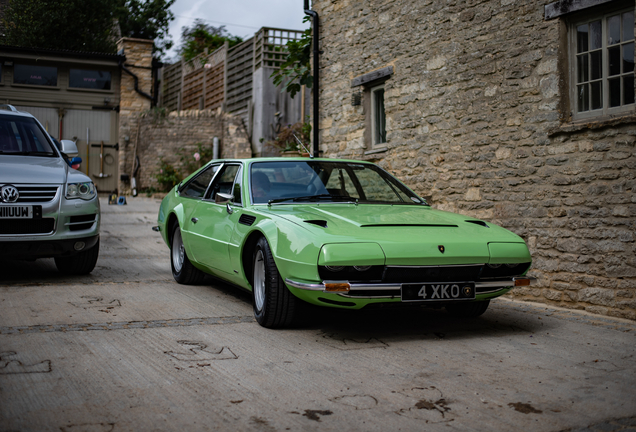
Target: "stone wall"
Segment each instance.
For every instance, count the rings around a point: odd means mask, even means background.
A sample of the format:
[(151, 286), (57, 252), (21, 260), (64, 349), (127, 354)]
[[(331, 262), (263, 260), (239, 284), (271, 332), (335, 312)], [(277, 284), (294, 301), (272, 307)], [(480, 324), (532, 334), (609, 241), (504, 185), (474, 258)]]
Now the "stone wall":
[[(120, 145), (119, 154), (119, 175), (118, 190), (121, 195), (130, 192), (130, 182), (122, 180), (121, 175), (132, 176), (135, 146), (139, 130), (137, 121), (141, 114), (151, 108), (151, 100), (135, 90), (134, 77), (122, 70), (121, 76), (119, 124), (119, 134), (118, 141)], [(117, 42), (117, 49), (126, 56), (125, 67), (137, 76), (138, 80), (137, 89), (149, 95), (152, 91), (152, 73), (151, 69), (153, 41), (140, 39), (123, 38)]]
[[(540, 279), (536, 286), (513, 290), (512, 297), (636, 320), (636, 217), (636, 159), (634, 155), (636, 120), (634, 113), (609, 121), (581, 124), (569, 123), (563, 44), (564, 25), (560, 20), (544, 21), (544, 0), (471, 0), (467, 1), (395, 0), (314, 0), (313, 5), (321, 20), (321, 115), (319, 122), (322, 149), (327, 157), (350, 157), (375, 161), (399, 177), (438, 208), (462, 213), (497, 223), (521, 235), (529, 245), (534, 261), (530, 274)], [(395, 72), (385, 83), (385, 104), (387, 124), (387, 150), (372, 153), (365, 139), (365, 104), (352, 107), (351, 79), (391, 65)]]
[[(140, 168), (136, 178), (138, 189), (160, 188), (155, 176), (159, 173), (160, 160), (164, 160), (182, 173), (184, 165), (183, 157), (192, 158), (198, 148), (197, 143), (212, 149), (214, 137), (219, 138), (219, 158), (248, 158), (252, 156), (250, 142), (241, 117), (226, 113), (218, 110), (207, 110), (175, 111), (164, 117), (159, 115), (160, 111), (149, 111), (141, 115), (139, 123), (140, 127), (137, 155), (140, 160)], [(201, 160), (201, 164), (208, 162)]]

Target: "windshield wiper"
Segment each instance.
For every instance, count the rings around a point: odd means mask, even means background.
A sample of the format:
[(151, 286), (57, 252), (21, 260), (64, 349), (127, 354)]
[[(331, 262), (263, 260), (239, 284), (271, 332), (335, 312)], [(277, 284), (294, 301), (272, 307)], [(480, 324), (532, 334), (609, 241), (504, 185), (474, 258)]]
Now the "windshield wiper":
[(316, 201), (328, 199), (334, 199), (345, 200), (349, 201), (354, 202), (354, 198), (347, 196), (340, 195), (322, 194), (317, 195), (313, 195), (296, 197), (292, 197), (273, 199), (268, 201), (268, 205), (288, 201), (298, 202), (299, 201)]

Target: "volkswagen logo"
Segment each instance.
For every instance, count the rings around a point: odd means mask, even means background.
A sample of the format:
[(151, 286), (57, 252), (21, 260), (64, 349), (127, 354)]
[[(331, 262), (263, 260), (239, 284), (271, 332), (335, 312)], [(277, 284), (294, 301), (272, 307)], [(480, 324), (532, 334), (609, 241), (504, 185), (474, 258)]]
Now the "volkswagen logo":
[(0, 193), (3, 201), (7, 203), (13, 203), (17, 201), (19, 197), (19, 193), (17, 189), (13, 186), (9, 185), (5, 185), (7, 186), (3, 186), (0, 190)]

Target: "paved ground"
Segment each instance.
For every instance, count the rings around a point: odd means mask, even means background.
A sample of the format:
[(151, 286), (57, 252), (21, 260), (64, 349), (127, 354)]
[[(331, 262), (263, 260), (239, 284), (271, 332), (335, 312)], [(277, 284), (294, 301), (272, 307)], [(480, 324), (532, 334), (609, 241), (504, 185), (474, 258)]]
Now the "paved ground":
[(481, 318), (457, 323), (440, 311), (419, 309), (352, 313), (328, 312), (309, 316), (305, 325), (293, 330), (266, 330), (254, 322), (248, 295), (212, 279), (199, 286), (180, 286), (172, 280), (167, 247), (151, 228), (156, 218), (158, 200), (135, 198), (126, 206), (103, 206), (102, 247), (96, 270), (90, 276), (70, 278), (58, 276), (52, 260), (0, 263), (0, 431), (176, 431), (239, 430), (268, 431), (303, 430), (560, 431), (636, 431), (636, 323), (500, 299)]

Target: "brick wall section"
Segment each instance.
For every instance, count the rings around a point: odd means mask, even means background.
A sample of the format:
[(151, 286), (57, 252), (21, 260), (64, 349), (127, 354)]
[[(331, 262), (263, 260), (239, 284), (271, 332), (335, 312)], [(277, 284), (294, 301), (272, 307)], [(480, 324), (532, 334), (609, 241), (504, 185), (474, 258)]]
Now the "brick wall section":
[[(560, 75), (560, 20), (545, 21), (543, 16), (545, 1), (519, 0), (478, 1), (382, 0), (314, 0), (313, 5), (321, 19), (321, 67), (320, 120), (321, 148), (328, 157), (351, 157), (375, 161), (398, 176), (422, 196), (430, 197), (434, 207), (478, 217), (501, 225), (522, 236), (529, 245), (534, 261), (530, 275), (538, 277), (538, 285), (513, 291), (512, 297), (636, 320), (636, 217), (636, 159), (634, 152), (636, 128), (634, 115), (612, 122), (574, 126), (564, 123), (559, 108), (567, 92)], [(362, 106), (351, 107), (351, 79), (391, 64), (395, 70), (385, 85), (388, 151), (365, 156), (365, 118)]]
[(218, 110), (197, 110), (172, 112), (166, 117), (157, 117), (153, 111), (146, 112), (141, 116), (140, 125), (139, 143), (137, 153), (140, 159), (140, 168), (137, 178), (137, 189), (158, 188), (156, 178), (159, 168), (159, 162), (160, 158), (180, 170), (183, 164), (177, 151), (184, 149), (183, 154), (192, 155), (197, 151), (197, 143), (212, 147), (214, 137), (218, 137), (220, 142), (220, 158), (248, 158), (252, 156), (249, 138), (240, 117)]

